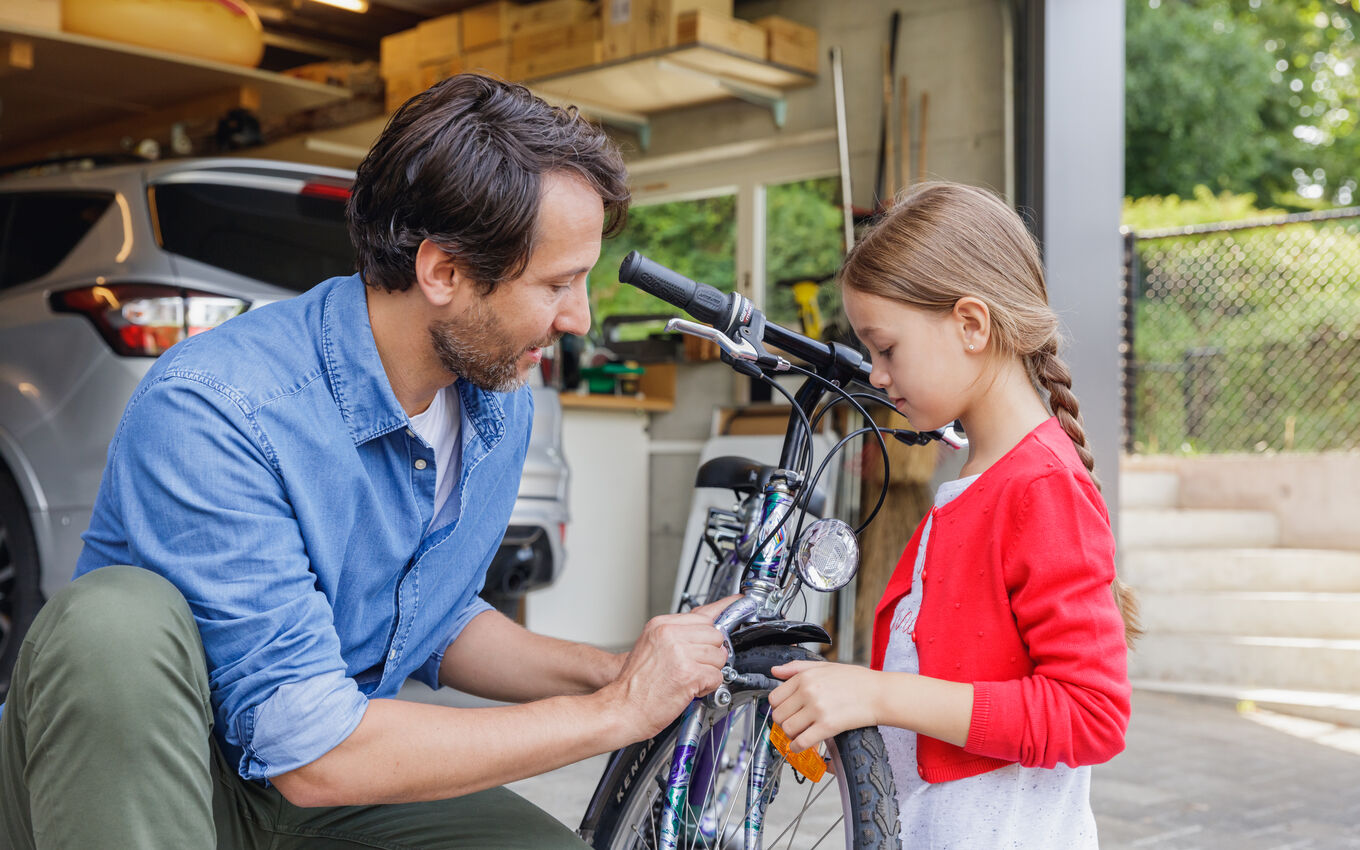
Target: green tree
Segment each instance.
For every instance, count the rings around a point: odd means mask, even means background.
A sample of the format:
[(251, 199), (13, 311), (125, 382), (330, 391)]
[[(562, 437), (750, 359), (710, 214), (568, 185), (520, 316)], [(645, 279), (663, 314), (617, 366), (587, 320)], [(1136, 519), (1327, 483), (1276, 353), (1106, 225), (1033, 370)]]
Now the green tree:
[(1130, 0), (1127, 6), (1125, 187), (1130, 196), (1190, 194), (1198, 183), (1216, 190), (1248, 190), (1268, 161), (1261, 114), (1269, 100), (1271, 66), (1258, 31), (1250, 24), (1236, 22), (1223, 5), (1201, 7), (1184, 2), (1166, 2), (1154, 7), (1145, 0)]
[(1360, 0), (1130, 0), (1126, 7), (1126, 192), (1131, 195), (1189, 194), (1200, 183), (1216, 191), (1252, 192), (1272, 203), (1298, 208), (1352, 202), (1360, 171), (1360, 133), (1355, 132), (1360, 116), (1360, 46), (1355, 35), (1360, 23)]

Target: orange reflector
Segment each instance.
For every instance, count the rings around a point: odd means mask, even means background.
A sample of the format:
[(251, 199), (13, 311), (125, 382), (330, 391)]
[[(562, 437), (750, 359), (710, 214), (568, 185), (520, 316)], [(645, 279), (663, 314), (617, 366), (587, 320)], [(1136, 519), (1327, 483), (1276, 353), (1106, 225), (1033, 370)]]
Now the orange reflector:
[(823, 758), (812, 748), (796, 753), (791, 753), (790, 748), (791, 742), (782, 728), (776, 723), (772, 723), (770, 738), (772, 744), (800, 774), (814, 782), (819, 782), (826, 772), (826, 764)]

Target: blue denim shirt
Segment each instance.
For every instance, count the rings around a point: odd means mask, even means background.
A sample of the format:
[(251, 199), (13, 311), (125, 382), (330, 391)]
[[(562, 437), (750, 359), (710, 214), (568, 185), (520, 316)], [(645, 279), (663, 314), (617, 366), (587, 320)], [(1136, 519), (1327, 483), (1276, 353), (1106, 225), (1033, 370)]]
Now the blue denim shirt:
[(199, 627), (206, 653), (217, 739), (246, 779), (264, 779), (312, 762), (340, 743), (357, 727), (370, 698), (394, 696), (409, 676), (434, 686), (444, 650), (474, 616), (490, 608), (477, 597), (515, 501), (532, 425), (532, 396), (528, 388), (508, 394), (487, 393), (459, 380), (462, 415), (462, 474), (450, 499), (459, 499), (456, 520), (430, 531), (436, 472), (433, 450), (413, 431), (390, 386), (373, 339), (363, 282), (355, 276), (328, 280), (301, 296), (257, 309), (174, 346), (155, 363), (130, 400), (112, 444), (76, 575), (110, 564), (134, 564), (164, 575), (185, 595)]

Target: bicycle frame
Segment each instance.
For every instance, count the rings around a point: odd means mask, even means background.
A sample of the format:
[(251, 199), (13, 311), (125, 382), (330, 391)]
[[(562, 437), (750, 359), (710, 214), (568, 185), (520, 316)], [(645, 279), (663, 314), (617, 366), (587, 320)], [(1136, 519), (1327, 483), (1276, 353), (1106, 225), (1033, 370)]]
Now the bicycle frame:
[[(705, 832), (715, 826), (709, 812), (701, 811), (687, 821), (686, 816), (691, 810), (689, 790), (695, 777), (706, 778), (716, 771), (714, 747), (705, 748), (701, 739), (706, 705), (726, 706), (732, 697), (727, 687), (737, 676), (731, 665), (735, 654), (733, 637), (744, 626), (759, 620), (779, 620), (794, 596), (799, 582), (796, 573), (789, 569), (789, 550), (794, 527), (789, 524), (803, 490), (813, 485), (788, 467), (808, 445), (802, 422), (814, 412), (827, 392), (816, 379), (809, 377), (794, 397), (803, 414), (791, 413), (781, 454), (781, 461), (758, 497), (761, 505), (759, 522), (749, 524), (729, 556), (739, 558), (749, 545), (754, 547), (741, 580), (742, 597), (731, 605), (714, 622), (723, 634), (729, 655), (724, 684), (709, 697), (693, 701), (682, 716), (681, 729), (672, 758), (664, 799), (659, 838), (659, 850), (675, 850), (687, 824), (699, 831), (706, 844), (718, 838)], [(759, 848), (770, 763), (774, 760), (767, 724), (761, 723), (762, 733), (747, 756), (753, 762), (747, 789), (748, 813), (743, 828), (745, 848)], [(785, 624), (820, 630), (820, 626), (804, 622)], [(734, 789), (726, 788), (717, 797), (724, 802)], [(757, 711), (769, 712), (768, 705), (762, 702)]]

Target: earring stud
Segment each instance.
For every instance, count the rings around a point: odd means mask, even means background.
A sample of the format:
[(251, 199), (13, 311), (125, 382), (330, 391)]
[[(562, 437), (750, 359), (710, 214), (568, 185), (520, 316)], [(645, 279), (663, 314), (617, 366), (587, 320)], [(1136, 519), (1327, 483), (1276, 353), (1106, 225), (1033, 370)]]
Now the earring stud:
[(975, 346), (972, 344), (968, 344), (967, 348), (970, 352), (971, 351), (975, 349)]

